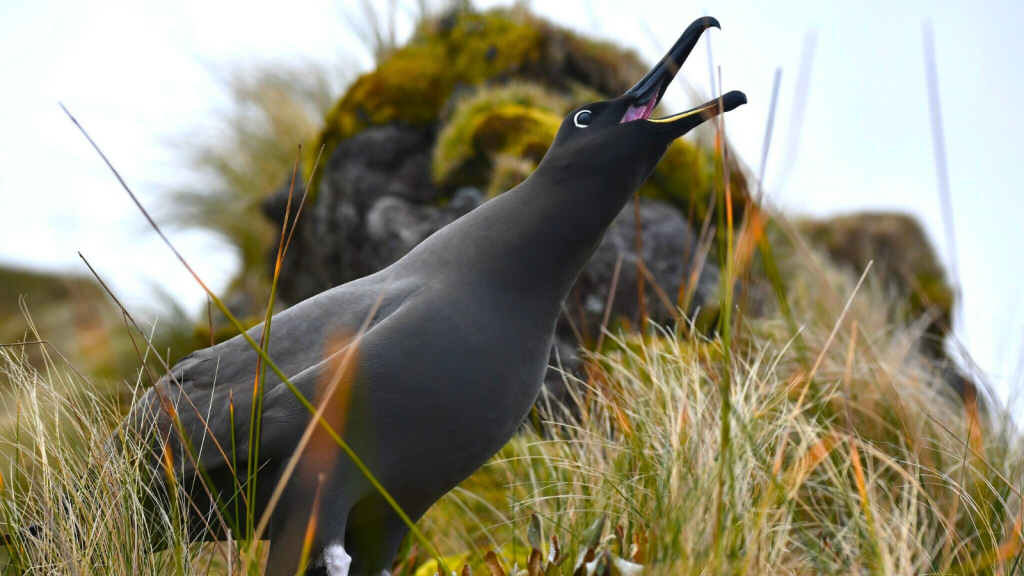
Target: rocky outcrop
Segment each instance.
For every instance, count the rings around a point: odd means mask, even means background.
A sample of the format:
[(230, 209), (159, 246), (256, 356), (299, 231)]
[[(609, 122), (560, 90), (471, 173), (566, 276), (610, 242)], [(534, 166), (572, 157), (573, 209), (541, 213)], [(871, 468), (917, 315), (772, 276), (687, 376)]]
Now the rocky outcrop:
[[(288, 302), (298, 302), (326, 289), (375, 272), (392, 263), (436, 229), (457, 217), (454, 212), (437, 207), (438, 192), (430, 177), (430, 155), (433, 139), (429, 133), (397, 125), (389, 125), (365, 130), (338, 146), (323, 168), (318, 195), (299, 221), (296, 236), (283, 264), (279, 288), (281, 296)], [(265, 212), (274, 222), (283, 223), (288, 191), (286, 186), (265, 201)]]
[(919, 222), (910, 215), (881, 212), (865, 212), (820, 220), (805, 220), (798, 223), (798, 227), (812, 244), (824, 250), (834, 262), (859, 274), (871, 263), (874, 277), (883, 282), (903, 305), (895, 308), (903, 313), (892, 321), (906, 324), (922, 318), (927, 320), (917, 346), (934, 364), (944, 381), (963, 398), (977, 398), (978, 392), (976, 385), (946, 353), (947, 333), (951, 330), (955, 293), (947, 279), (945, 270)]
[(944, 333), (951, 325), (954, 293), (946, 278), (945, 271), (919, 222), (911, 216), (892, 213), (866, 212), (827, 219), (801, 221), (799, 226), (810, 242), (823, 248), (837, 264), (848, 267), (859, 274), (872, 262), (875, 275), (906, 303), (905, 310), (912, 318), (893, 319), (905, 321), (927, 314), (930, 318), (921, 347), (933, 358), (944, 358)]
[[(607, 303), (611, 297), (611, 319), (617, 323), (636, 326), (640, 318), (639, 278), (643, 275), (645, 292), (643, 299), (648, 317), (658, 325), (671, 325), (681, 300), (680, 289), (683, 282), (689, 280), (697, 251), (697, 236), (683, 216), (673, 207), (663, 202), (643, 199), (640, 204), (640, 217), (642, 233), (642, 264), (649, 274), (643, 274), (637, 258), (636, 217), (634, 204), (629, 204), (616, 218), (590, 261), (579, 277), (567, 304), (567, 312), (577, 323), (577, 328), (586, 340), (597, 339)], [(697, 278), (692, 309), (714, 299), (719, 276), (717, 266), (710, 263)], [(610, 294), (620, 256), (622, 260), (614, 295)]]

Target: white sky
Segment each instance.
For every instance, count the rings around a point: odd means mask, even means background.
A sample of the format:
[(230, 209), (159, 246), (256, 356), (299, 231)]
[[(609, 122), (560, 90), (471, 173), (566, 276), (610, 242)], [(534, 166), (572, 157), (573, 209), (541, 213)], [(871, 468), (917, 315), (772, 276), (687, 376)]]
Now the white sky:
[[(562, 24), (636, 48), (649, 61), (655, 61), (691, 20), (706, 13), (720, 19), (724, 31), (711, 33), (714, 62), (722, 67), (725, 89), (743, 89), (751, 103), (728, 115), (727, 132), (746, 162), (757, 170), (775, 69), (783, 68), (779, 112), (765, 179), (770, 201), (792, 214), (826, 215), (865, 209), (895, 209), (918, 215), (947, 261), (932, 149), (924, 71), (921, 24), (927, 16), (933, 20), (964, 299), (957, 334), (1006, 398), (1022, 380), (1018, 372), (1024, 338), (1024, 256), (1019, 156), (1024, 147), (1024, 117), (1016, 107), (1024, 88), (1019, 30), (1024, 22), (1024, 2), (798, 2), (718, 2), (562, 0), (535, 4), (535, 9)], [(167, 141), (210, 124), (215, 112), (227, 105), (217, 73), (250, 62), (312, 58), (332, 63), (347, 59), (367, 68), (370, 59), (344, 23), (345, 5), (324, 0), (281, 2), (210, 0), (0, 1), (0, 264), (83, 272), (77, 251), (82, 251), (129, 303), (152, 304), (157, 288), (172, 293), (191, 310), (205, 300), (200, 291), (151, 232), (95, 154), (59, 110), (58, 99), (76, 115), (150, 207), (161, 190), (190, 177), (178, 163)], [(231, 248), (203, 233), (171, 231), (171, 238), (214, 287), (223, 288), (237, 266)], [(812, 30), (816, 39), (802, 124), (792, 119), (801, 49)], [(690, 83), (709, 93), (707, 55), (702, 42), (683, 72)], [(678, 109), (687, 101), (678, 86), (667, 97)]]

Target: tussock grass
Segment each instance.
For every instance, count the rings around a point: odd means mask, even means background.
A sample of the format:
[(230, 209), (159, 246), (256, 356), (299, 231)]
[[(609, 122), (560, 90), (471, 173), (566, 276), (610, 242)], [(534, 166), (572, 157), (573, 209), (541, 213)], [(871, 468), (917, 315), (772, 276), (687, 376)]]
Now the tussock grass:
[[(559, 569), (569, 575), (587, 528), (605, 513), (651, 574), (716, 573), (1015, 573), (1020, 570), (1022, 496), (1020, 435), (1005, 410), (989, 399), (980, 411), (954, 394), (916, 344), (925, 323), (892, 324), (894, 299), (870, 279), (856, 289), (858, 279), (819, 261), (799, 267), (780, 255), (808, 359), (800, 358), (786, 323), (776, 312), (742, 322), (733, 333), (732, 354), (725, 354), (723, 339), (689, 335), (685, 329), (609, 334), (604, 353), (591, 356), (589, 378), (575, 382), (576, 397), (569, 408), (550, 407), (554, 418), (527, 426), (494, 460), (435, 506), (419, 525), (455, 569), (467, 561), (476, 573), (486, 574), (485, 553), (495, 550), (505, 570), (528, 563), (528, 518), (535, 512), (546, 535), (556, 534), (571, 559)], [(148, 476), (149, 447), (128, 437), (123, 451), (104, 449), (121, 412), (117, 399), (94, 390), (58, 358), (34, 369), (18, 347), (0, 348), (0, 371), (7, 383), (2, 511), (13, 541), (7, 573), (90, 574), (226, 574), (227, 545), (201, 544), (183, 528), (189, 503), (177, 486), (168, 499)], [(412, 540), (396, 562), (396, 574), (432, 573), (437, 564)], [(722, 443), (721, 406), (727, 376), (732, 434)], [(170, 543), (162, 553), (149, 554), (149, 541)], [(820, 360), (811, 380), (809, 362)]]
[[(721, 341), (657, 330), (642, 338), (635, 334), (617, 335), (612, 352), (593, 357), (592, 378), (579, 384), (578, 406), (558, 420), (515, 438), (493, 462), (429, 513), (427, 533), (440, 535), (449, 550), (503, 549), (508, 562), (523, 566), (527, 550), (525, 518), (535, 511), (551, 532), (577, 538), (600, 513), (649, 543), (643, 555), (651, 574), (722, 573), (1015, 573), (1020, 570), (1021, 454), (1019, 434), (1006, 411), (990, 399), (981, 411), (957, 397), (916, 347), (923, 323), (906, 326), (891, 325), (890, 301), (881, 287), (869, 282), (853, 297), (856, 279), (823, 264), (814, 271), (789, 277), (802, 298), (795, 314), (807, 321), (801, 335), (812, 356), (822, 357), (813, 381), (778, 316), (748, 321), (738, 332), (729, 364)], [(723, 451), (721, 435), (722, 380), (729, 375), (732, 433)], [(837, 326), (829, 301), (851, 299), (845, 322)], [(833, 331), (836, 335), (829, 349), (824, 347)]]
[[(203, 574), (212, 554), (188, 537), (185, 527), (188, 501), (172, 491), (170, 499), (150, 471), (152, 452), (145, 439), (113, 430), (123, 416), (117, 398), (94, 387), (60, 359), (45, 353), (45, 365), (41, 370), (32, 364), (22, 347), (0, 347), (0, 380), (4, 383), (3, 408), (2, 471), (3, 477), (0, 509), (8, 537), (4, 574)], [(150, 554), (153, 542), (160, 542), (165, 551)], [(111, 438), (120, 438), (118, 451), (112, 449)]]

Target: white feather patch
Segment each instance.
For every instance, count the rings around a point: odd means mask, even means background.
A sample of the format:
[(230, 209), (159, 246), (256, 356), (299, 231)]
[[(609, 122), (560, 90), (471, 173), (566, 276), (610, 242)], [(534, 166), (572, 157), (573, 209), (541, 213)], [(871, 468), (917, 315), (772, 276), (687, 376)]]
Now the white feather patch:
[(326, 548), (323, 553), (323, 560), (329, 576), (348, 576), (352, 559), (345, 551), (341, 545), (331, 545)]

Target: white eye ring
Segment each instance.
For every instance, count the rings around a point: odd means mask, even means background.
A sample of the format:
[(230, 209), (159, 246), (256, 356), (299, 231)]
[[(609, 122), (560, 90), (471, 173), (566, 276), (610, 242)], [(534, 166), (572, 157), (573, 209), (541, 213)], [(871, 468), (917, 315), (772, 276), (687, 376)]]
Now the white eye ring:
[(586, 113), (592, 117), (592, 112), (588, 110), (580, 110), (574, 117), (574, 125), (580, 128), (585, 128), (589, 126), (589, 124), (580, 124), (579, 119), (580, 115)]

